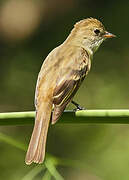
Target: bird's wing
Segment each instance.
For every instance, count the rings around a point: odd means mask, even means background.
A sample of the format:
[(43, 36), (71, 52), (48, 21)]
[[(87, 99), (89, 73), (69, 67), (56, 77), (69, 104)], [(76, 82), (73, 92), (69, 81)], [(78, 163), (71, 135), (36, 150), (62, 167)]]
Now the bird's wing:
[(76, 92), (80, 86), (86, 75), (88, 65), (83, 63), (82, 68), (80, 64), (80, 67), (77, 66), (78, 69), (74, 70), (71, 70), (74, 68), (65, 69), (63, 75), (60, 75), (57, 82), (56, 86), (54, 90), (53, 98), (54, 110), (52, 116), (52, 124), (54, 124), (59, 118), (64, 110), (66, 106), (72, 99)]

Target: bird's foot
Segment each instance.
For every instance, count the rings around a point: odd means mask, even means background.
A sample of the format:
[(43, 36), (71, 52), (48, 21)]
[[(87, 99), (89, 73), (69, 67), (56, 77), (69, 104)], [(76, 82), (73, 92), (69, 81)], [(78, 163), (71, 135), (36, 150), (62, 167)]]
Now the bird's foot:
[(76, 106), (75, 110), (74, 108), (73, 111), (85, 110), (85, 108), (80, 106), (79, 104), (74, 101), (72, 101), (70, 102)]

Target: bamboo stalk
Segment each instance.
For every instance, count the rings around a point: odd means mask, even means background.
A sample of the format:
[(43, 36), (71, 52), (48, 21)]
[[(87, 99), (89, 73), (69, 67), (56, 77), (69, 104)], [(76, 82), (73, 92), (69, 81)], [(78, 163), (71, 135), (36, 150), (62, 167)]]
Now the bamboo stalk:
[[(71, 123), (76, 124), (80, 123), (93, 124), (129, 124), (129, 110), (127, 109), (118, 109), (114, 110), (84, 110), (73, 112), (75, 111), (70, 111), (66, 110), (63, 114), (58, 122), (61, 123)], [(0, 113), (0, 123), (1, 127), (3, 124), (4, 126), (9, 125), (25, 125), (34, 124), (35, 111), (29, 111), (27, 112), (16, 112)]]

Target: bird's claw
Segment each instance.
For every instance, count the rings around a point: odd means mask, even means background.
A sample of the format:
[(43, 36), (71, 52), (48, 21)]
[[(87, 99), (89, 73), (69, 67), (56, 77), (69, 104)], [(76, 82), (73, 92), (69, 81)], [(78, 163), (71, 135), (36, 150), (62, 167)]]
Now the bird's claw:
[(76, 108), (72, 110), (74, 111), (85, 110), (85, 108), (80, 106), (79, 104), (73, 101), (72, 100), (72, 105), (73, 103), (76, 107)]

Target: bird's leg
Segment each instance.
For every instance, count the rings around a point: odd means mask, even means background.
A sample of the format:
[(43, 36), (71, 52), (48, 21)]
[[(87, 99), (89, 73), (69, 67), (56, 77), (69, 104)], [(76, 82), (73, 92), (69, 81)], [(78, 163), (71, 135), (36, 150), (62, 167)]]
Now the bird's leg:
[(75, 105), (76, 107), (76, 109), (74, 109), (75, 111), (78, 110), (84, 110), (85, 108), (80, 106), (79, 104), (72, 100), (71, 103)]

